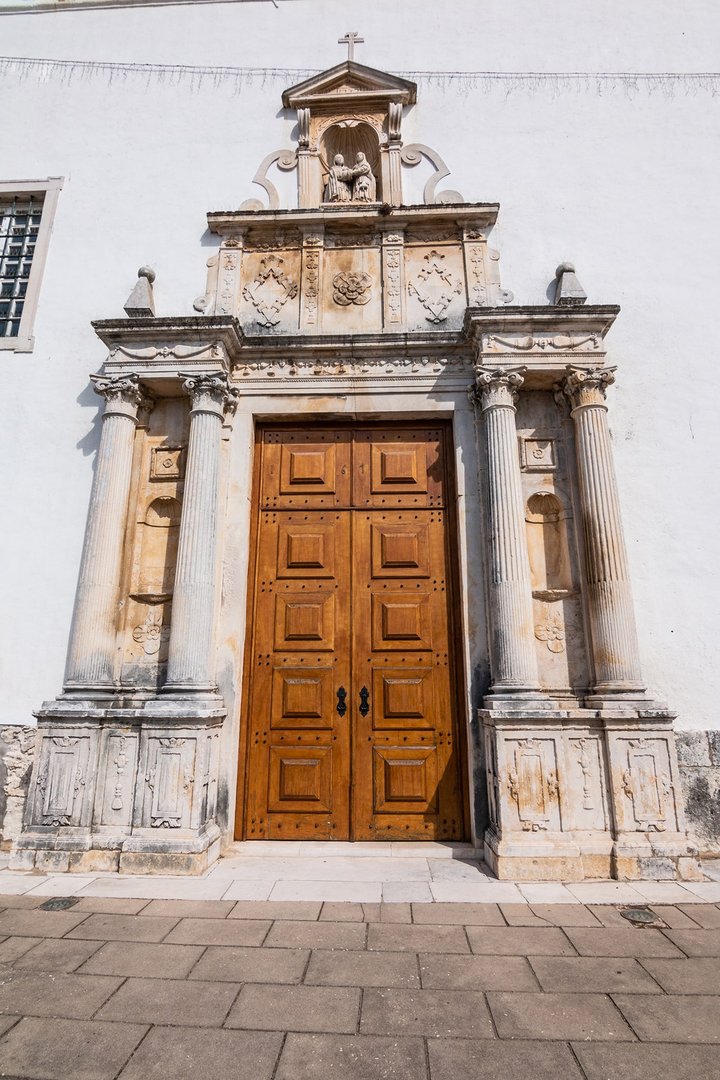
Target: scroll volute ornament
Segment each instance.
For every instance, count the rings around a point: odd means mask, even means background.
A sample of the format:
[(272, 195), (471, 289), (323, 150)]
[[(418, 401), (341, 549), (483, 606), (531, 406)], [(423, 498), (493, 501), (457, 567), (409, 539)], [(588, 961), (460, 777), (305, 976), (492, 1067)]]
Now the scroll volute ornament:
[(615, 382), (615, 367), (586, 369), (568, 366), (566, 370), (567, 374), (560, 384), (562, 391), (568, 399), (572, 410), (585, 406), (596, 406), (605, 407), (606, 392), (608, 387)]
[(481, 368), (477, 369), (475, 382), (468, 392), (473, 403), (484, 411), (493, 407), (507, 407), (514, 408), (518, 392), (524, 381), (523, 375), (527, 369), (523, 367), (511, 369), (497, 369)]

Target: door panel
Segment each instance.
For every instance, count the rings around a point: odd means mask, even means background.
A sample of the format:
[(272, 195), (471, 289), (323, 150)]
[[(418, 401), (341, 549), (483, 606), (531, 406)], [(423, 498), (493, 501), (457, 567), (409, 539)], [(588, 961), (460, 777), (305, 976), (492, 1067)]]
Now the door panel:
[(349, 511), (295, 511), (262, 511), (260, 515), (250, 695), (246, 835), (250, 838), (347, 838), (349, 834), (349, 799), (350, 745), (348, 717), (337, 714), (337, 689), (349, 687), (350, 632)]
[[(367, 715), (357, 714), (353, 746), (354, 838), (461, 839), (464, 831), (458, 759), (455, 749), (455, 703), (451, 681), (447, 573), (446, 515), (443, 509), (404, 511), (367, 511), (354, 515), (353, 652), (353, 689), (364, 686), (371, 690)], [(391, 536), (390, 558), (382, 540)]]
[(464, 831), (449, 627), (447, 510), (443, 428), (416, 425), (388, 428), (377, 425), (354, 429), (267, 429), (263, 434), (259, 492), (260, 501), (249, 688), (245, 836), (252, 838), (339, 839), (463, 839)]

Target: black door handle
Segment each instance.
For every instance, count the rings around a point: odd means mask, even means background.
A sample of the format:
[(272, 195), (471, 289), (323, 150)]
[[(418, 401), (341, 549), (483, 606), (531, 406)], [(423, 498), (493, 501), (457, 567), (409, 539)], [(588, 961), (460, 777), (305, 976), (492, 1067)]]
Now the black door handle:
[(344, 687), (340, 687), (337, 691), (337, 707), (336, 705), (337, 712), (340, 717), (344, 716), (347, 710), (346, 697), (346, 691)]
[(364, 718), (368, 713), (370, 708), (369, 701), (369, 691), (364, 685), (360, 691), (360, 701), (359, 712)]

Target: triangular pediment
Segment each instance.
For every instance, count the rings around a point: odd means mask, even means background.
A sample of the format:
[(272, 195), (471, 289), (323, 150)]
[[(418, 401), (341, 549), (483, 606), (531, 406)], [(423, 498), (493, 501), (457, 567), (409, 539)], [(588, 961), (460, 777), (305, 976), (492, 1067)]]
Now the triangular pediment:
[(282, 98), (285, 108), (296, 108), (332, 102), (340, 98), (358, 98), (412, 105), (416, 100), (416, 84), (397, 76), (350, 61), (345, 61), (284, 91)]

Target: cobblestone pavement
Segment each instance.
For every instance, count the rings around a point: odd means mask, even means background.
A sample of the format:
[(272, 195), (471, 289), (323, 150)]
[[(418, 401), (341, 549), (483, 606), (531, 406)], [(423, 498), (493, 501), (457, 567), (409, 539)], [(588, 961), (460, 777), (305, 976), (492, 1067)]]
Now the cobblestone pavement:
[(706, 903), (646, 906), (654, 925), (642, 928), (625, 920), (618, 905), (478, 903), (392, 904), (165, 900), (83, 897), (62, 910), (42, 910), (59, 902), (45, 895), (0, 895), (0, 1076), (41, 1080), (195, 1080), (204, 1076), (257, 1080), (478, 1080), (519, 1075), (535, 1080), (718, 1080), (720, 1072), (720, 904)]

